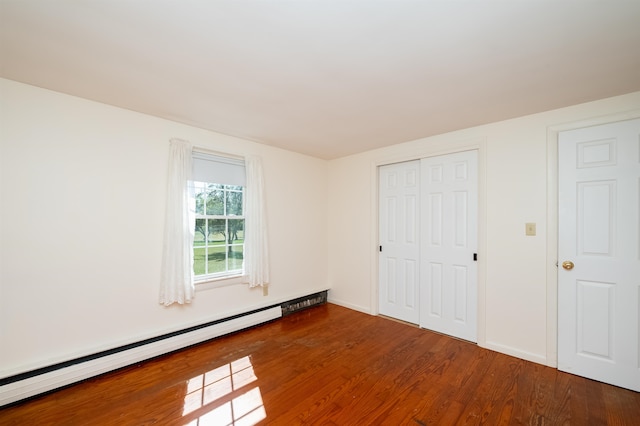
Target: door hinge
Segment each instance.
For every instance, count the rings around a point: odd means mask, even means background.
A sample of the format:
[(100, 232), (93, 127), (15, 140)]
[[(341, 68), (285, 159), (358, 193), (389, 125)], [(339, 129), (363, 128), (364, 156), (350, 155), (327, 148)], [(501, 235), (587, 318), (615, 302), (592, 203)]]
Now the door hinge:
[(473, 256), (473, 261), (477, 261), (477, 253), (474, 253)]
[(379, 252), (382, 252), (382, 247), (380, 244), (379, 248)]

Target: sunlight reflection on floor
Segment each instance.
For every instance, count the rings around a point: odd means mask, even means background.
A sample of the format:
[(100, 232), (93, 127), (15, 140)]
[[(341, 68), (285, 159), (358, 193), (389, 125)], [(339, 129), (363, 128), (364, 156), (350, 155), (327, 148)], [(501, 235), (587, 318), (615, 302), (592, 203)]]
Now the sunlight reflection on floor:
[(239, 426), (251, 426), (266, 418), (266, 411), (264, 407), (259, 387), (255, 386), (247, 390), (248, 386), (257, 380), (250, 358), (247, 356), (190, 379), (187, 383), (187, 392), (185, 396), (183, 414), (186, 421), (185, 426), (206, 426), (210, 425)]

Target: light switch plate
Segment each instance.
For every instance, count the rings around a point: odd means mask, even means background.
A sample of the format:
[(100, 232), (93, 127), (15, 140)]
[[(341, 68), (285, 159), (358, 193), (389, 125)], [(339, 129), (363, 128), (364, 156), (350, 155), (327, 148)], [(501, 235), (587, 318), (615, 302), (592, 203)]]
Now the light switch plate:
[(535, 236), (536, 234), (536, 223), (526, 223), (525, 230), (526, 237), (527, 236)]

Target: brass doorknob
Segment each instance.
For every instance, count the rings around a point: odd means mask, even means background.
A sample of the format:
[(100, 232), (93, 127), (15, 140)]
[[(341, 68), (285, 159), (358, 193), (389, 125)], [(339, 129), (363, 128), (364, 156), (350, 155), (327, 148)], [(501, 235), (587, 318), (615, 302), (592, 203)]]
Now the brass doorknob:
[(562, 267), (566, 270), (572, 270), (574, 267), (574, 263), (570, 261), (565, 261), (562, 263)]

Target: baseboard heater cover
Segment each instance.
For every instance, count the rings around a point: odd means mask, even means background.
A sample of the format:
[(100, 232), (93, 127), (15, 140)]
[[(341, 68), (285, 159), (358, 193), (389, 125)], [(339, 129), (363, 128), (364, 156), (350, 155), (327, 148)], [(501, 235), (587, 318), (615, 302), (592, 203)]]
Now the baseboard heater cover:
[(282, 315), (284, 316), (309, 308), (323, 304), (327, 302), (328, 295), (328, 291), (325, 290), (314, 294), (299, 298), (286, 302), (282, 304)]
[(195, 327), (106, 351), (93, 355), (5, 378), (0, 380), (0, 407), (93, 377), (111, 371), (159, 356), (221, 336), (282, 317), (283, 306), (277, 305)]

